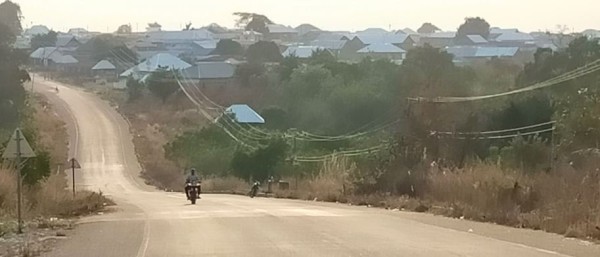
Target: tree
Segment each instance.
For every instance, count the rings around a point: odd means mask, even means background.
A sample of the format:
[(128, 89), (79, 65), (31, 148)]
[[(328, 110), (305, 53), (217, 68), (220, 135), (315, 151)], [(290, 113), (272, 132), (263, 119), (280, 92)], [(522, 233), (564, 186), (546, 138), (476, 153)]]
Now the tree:
[(10, 28), (2, 23), (0, 23), (0, 129), (13, 129), (19, 115), (20, 110), (22, 110), (25, 102), (25, 91), (22, 85), (28, 78), (27, 72), (19, 68), (28, 60), (24, 54), (14, 49), (12, 45), (14, 41), (14, 37)]
[(225, 56), (238, 56), (243, 55), (244, 50), (240, 43), (237, 42), (231, 39), (221, 39), (217, 44), (216, 48), (213, 52), (213, 54), (215, 54)]
[(269, 33), (267, 25), (274, 23), (270, 19), (265, 16), (261, 14), (241, 12), (237, 12), (233, 14), (239, 18), (236, 21), (236, 26), (244, 28), (247, 31), (253, 31), (265, 34)]
[(250, 86), (253, 79), (263, 77), (265, 74), (266, 70), (263, 65), (264, 64), (258, 63), (246, 63), (237, 66), (235, 74), (238, 79), (239, 79), (241, 84), (244, 86)]
[(20, 35), (22, 31), (21, 21), (22, 17), (21, 13), (21, 9), (19, 5), (9, 0), (7, 0), (0, 5), (0, 23), (1, 23), (9, 27), (10, 31), (15, 35)]
[(31, 45), (32, 49), (37, 49), (41, 47), (51, 47), (56, 46), (57, 36), (58, 35), (55, 31), (51, 30), (48, 34), (43, 34), (35, 35), (31, 40)]
[(432, 24), (433, 23), (425, 22), (417, 31), (418, 33), (423, 34), (427, 34), (434, 33), (438, 31), (442, 31), (438, 27)]
[(161, 69), (152, 73), (149, 77), (145, 82), (150, 92), (157, 97), (161, 99), (164, 104), (170, 95), (171, 96), (174, 93), (179, 90), (179, 85), (172, 71), (165, 69)]
[(270, 176), (276, 176), (276, 167), (284, 161), (289, 147), (285, 141), (281, 139), (272, 139), (267, 146), (251, 152), (237, 151), (234, 155), (231, 165), (234, 175), (240, 178), (248, 180), (252, 179), (260, 181), (264, 181)]
[(250, 46), (246, 52), (246, 57), (249, 62), (257, 63), (270, 62), (282, 62), (283, 57), (277, 44), (271, 41), (260, 41)]
[(286, 56), (282, 61), (279, 67), (280, 73), (280, 79), (284, 81), (288, 81), (291, 77), (291, 75), (294, 71), (296, 69), (300, 66), (300, 59), (293, 55), (289, 56)]
[(132, 29), (131, 25), (127, 24), (125, 24), (120, 26), (119, 26), (116, 32), (118, 34), (130, 34), (132, 33)]
[(478, 17), (471, 17), (465, 19), (465, 23), (461, 25), (458, 29), (456, 37), (460, 38), (464, 37), (468, 35), (479, 35), (486, 39), (490, 38), (489, 37), (490, 31), (490, 25), (485, 19)]
[(140, 81), (133, 78), (133, 76), (131, 76), (127, 78), (126, 84), (128, 96), (128, 101), (134, 101), (141, 97), (144, 86)]
[(192, 26), (192, 22), (189, 22), (185, 24), (184, 32), (185, 31), (193, 30)]

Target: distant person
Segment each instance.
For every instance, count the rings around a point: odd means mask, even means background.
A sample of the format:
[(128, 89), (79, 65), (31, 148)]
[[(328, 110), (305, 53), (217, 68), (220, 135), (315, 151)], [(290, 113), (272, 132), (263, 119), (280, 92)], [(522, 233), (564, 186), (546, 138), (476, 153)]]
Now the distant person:
[[(189, 190), (192, 187), (188, 185), (191, 184), (200, 184), (200, 179), (196, 174), (196, 169), (194, 168), (192, 168), (190, 172), (190, 175), (186, 178), (185, 185), (185, 190), (186, 196), (188, 200), (190, 199)], [(200, 190), (197, 191), (200, 192)]]

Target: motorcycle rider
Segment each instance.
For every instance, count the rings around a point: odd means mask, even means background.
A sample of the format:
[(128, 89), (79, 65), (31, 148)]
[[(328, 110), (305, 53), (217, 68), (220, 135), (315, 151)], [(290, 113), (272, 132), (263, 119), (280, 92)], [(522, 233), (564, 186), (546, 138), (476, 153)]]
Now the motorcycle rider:
[[(190, 199), (189, 190), (192, 187), (187, 185), (189, 184), (200, 184), (200, 179), (196, 174), (196, 169), (194, 168), (192, 168), (190, 172), (190, 175), (186, 178), (185, 185), (185, 192), (188, 200)], [(198, 185), (198, 192), (200, 192), (200, 189)]]
[(256, 196), (256, 195), (258, 192), (260, 186), (260, 182), (259, 181), (255, 181), (251, 188), (251, 190), (249, 194), (252, 197)]

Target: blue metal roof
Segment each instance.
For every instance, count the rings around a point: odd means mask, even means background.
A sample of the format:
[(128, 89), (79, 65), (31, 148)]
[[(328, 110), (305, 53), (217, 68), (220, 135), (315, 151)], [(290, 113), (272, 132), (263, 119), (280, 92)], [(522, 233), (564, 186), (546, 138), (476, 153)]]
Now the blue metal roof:
[(237, 105), (233, 105), (226, 109), (226, 112), (234, 115), (236, 122), (240, 123), (255, 124), (264, 124), (265, 122), (264, 118), (262, 117), (255, 111), (247, 105), (243, 104), (235, 104)]

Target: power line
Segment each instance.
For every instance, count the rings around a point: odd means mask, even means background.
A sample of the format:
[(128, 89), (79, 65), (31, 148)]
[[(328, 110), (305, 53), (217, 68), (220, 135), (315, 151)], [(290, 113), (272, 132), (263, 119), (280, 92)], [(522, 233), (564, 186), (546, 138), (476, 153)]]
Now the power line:
[(453, 139), (468, 140), (474, 139), (478, 140), (499, 139), (503, 139), (514, 138), (522, 136), (534, 135), (553, 131), (557, 128), (553, 126), (552, 128), (541, 130), (524, 133), (519, 133), (507, 135), (495, 136), (489, 136), (469, 137), (462, 137), (464, 136), (458, 137), (453, 137)]
[(409, 101), (438, 103), (454, 103), (474, 101), (482, 100), (506, 96), (512, 95), (545, 88), (556, 85), (591, 74), (600, 70), (600, 59), (591, 63), (548, 80), (515, 90), (502, 93), (481, 96), (461, 97), (446, 97), (426, 98), (424, 97), (408, 98)]
[(451, 135), (483, 135), (498, 134), (510, 132), (519, 131), (535, 128), (544, 126), (554, 124), (557, 122), (555, 121), (549, 121), (551, 122), (546, 122), (528, 126), (516, 128), (500, 130), (491, 131), (473, 132), (432, 132), (436, 134)]

